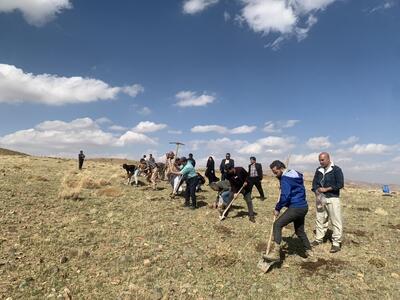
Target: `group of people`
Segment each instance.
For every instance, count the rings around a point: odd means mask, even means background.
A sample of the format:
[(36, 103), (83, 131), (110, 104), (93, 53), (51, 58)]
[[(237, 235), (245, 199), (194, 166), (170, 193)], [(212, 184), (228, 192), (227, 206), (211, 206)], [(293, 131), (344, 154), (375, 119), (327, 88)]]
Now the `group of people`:
[[(272, 162), (269, 167), (280, 183), (280, 196), (273, 212), (275, 220), (273, 227), (273, 237), (274, 243), (271, 252), (265, 258), (271, 260), (279, 260), (282, 237), (282, 228), (291, 223), (294, 224), (295, 234), (299, 237), (303, 244), (306, 256), (312, 255), (312, 247), (316, 247), (323, 243), (330, 221), (333, 228), (331, 253), (335, 253), (341, 250), (342, 235), (343, 229), (340, 202), (340, 191), (344, 186), (344, 179), (342, 170), (332, 162), (328, 153), (322, 152), (318, 157), (320, 166), (316, 169), (312, 183), (312, 188), (316, 201), (316, 234), (315, 239), (311, 244), (304, 229), (305, 219), (308, 212), (308, 205), (303, 175), (299, 171), (288, 169), (284, 163), (278, 160)], [(247, 171), (242, 167), (235, 167), (234, 161), (228, 152), (220, 164), (221, 181), (216, 175), (214, 158), (210, 156), (207, 162), (205, 174), (210, 187), (217, 192), (217, 198), (214, 207), (219, 209), (221, 213), (233, 199), (242, 194), (247, 205), (249, 220), (255, 223), (255, 215), (252, 199), (252, 190), (254, 185), (258, 190), (262, 202), (266, 197), (261, 183), (263, 179), (262, 165), (252, 155)], [(140, 161), (139, 166), (123, 164), (123, 168), (127, 171), (128, 184), (132, 183), (132, 176), (137, 186), (139, 174), (145, 176), (155, 190), (156, 188), (159, 170), (162, 167), (166, 177), (171, 186), (171, 196), (174, 197), (185, 182), (184, 197), (184, 206), (193, 209), (197, 209), (196, 193), (205, 182), (204, 177), (195, 170), (196, 162), (191, 153), (188, 157), (178, 158), (172, 150), (166, 154), (166, 163), (157, 163), (151, 154), (148, 159), (144, 156)], [(84, 157), (82, 150), (79, 156), (79, 168), (82, 168)], [(285, 211), (280, 213), (285, 206)]]

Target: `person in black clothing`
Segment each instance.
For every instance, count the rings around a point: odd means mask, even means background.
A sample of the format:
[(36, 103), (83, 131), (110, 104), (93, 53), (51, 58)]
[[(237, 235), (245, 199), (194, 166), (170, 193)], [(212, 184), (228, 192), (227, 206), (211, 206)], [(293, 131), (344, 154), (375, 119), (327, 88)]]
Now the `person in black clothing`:
[(216, 182), (219, 180), (215, 175), (215, 164), (214, 160), (212, 156), (210, 156), (207, 161), (206, 169), (205, 174), (205, 175), (208, 179), (209, 183), (209, 186), (212, 182)]
[(193, 154), (191, 153), (189, 153), (187, 160), (191, 162), (192, 166), (195, 167), (196, 163), (195, 159), (193, 158)]
[(248, 209), (249, 220), (254, 223), (255, 221), (253, 206), (251, 195), (251, 191), (250, 186), (248, 183), (248, 173), (244, 168), (240, 167), (234, 167), (230, 165), (225, 167), (226, 174), (226, 178), (230, 183), (232, 192), (236, 195), (242, 187), (241, 194), (243, 195), (247, 205)]
[(81, 170), (82, 169), (85, 157), (85, 156), (82, 150), (80, 150), (80, 152), (78, 156), (79, 166), (79, 170)]
[(156, 163), (155, 159), (151, 153), (149, 156), (149, 157), (148, 161), (152, 163)]
[(250, 157), (250, 164), (248, 168), (249, 177), (248, 180), (250, 187), (251, 192), (253, 188), (255, 185), (260, 195), (260, 199), (261, 201), (265, 200), (265, 197), (263, 189), (261, 183), (263, 176), (262, 166), (261, 164), (256, 162), (256, 158), (254, 157)]
[(233, 167), (234, 167), (234, 160), (230, 158), (230, 153), (226, 153), (226, 158), (221, 161), (220, 168), (221, 176), (221, 180), (225, 180), (226, 178), (226, 168)]
[(138, 168), (134, 165), (130, 165), (124, 164), (122, 165), (123, 169), (125, 169), (127, 173), (127, 179), (128, 177), (127, 185), (131, 184), (132, 175), (133, 177), (135, 173), (135, 172)]

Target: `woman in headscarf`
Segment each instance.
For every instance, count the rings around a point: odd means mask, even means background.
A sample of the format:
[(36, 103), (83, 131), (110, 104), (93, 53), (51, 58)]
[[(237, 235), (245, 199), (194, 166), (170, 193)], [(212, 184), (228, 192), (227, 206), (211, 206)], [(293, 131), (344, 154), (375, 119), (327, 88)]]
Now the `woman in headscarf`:
[(212, 156), (210, 156), (207, 161), (205, 175), (208, 179), (210, 185), (213, 182), (219, 181), (219, 180), (215, 175), (215, 164), (214, 160)]

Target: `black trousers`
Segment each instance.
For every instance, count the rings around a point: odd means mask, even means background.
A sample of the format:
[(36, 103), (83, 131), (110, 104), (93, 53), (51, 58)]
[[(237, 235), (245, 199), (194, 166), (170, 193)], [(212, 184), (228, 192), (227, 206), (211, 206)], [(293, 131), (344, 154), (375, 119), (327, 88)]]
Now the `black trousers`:
[(185, 199), (185, 204), (189, 204), (191, 198), (191, 205), (195, 207), (196, 207), (196, 188), (198, 184), (198, 177), (196, 176), (185, 180), (187, 181), (186, 182)]
[(79, 159), (79, 170), (81, 170), (83, 165), (84, 160), (82, 159), (83, 160)]
[(289, 224), (293, 222), (296, 235), (300, 238), (303, 244), (305, 249), (307, 250), (311, 249), (311, 245), (305, 232), (304, 227), (305, 217), (308, 211), (308, 207), (303, 208), (288, 208), (275, 222), (273, 228), (274, 241), (278, 244), (280, 244), (282, 239), (282, 228)]
[(259, 193), (261, 198), (265, 198), (264, 192), (261, 184), (261, 180), (259, 178), (255, 177), (248, 177), (248, 182), (250, 186), (250, 191), (252, 191), (254, 185), (257, 189)]

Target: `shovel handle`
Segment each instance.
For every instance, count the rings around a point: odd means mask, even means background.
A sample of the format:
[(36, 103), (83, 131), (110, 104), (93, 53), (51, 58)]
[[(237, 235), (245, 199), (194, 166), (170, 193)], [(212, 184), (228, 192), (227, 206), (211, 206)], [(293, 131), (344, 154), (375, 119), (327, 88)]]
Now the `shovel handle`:
[(238, 196), (242, 190), (245, 186), (246, 185), (243, 185), (236, 194), (236, 195), (229, 204), (220, 217), (220, 220), (223, 220), (225, 217), (225, 215), (230, 208), (234, 201)]

